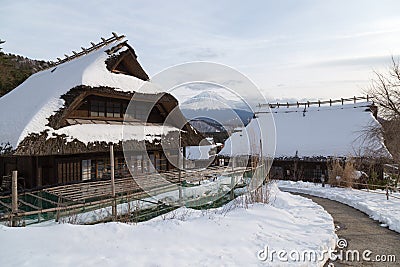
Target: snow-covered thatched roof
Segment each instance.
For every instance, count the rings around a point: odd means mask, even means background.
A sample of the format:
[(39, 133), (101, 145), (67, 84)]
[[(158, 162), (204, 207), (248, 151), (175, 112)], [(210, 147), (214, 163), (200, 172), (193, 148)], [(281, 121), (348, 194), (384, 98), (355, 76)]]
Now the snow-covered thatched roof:
[[(373, 103), (369, 102), (328, 106), (292, 107), (273, 107), (270, 111), (260, 112), (257, 118), (252, 120), (249, 125), (240, 132), (235, 133), (226, 141), (223, 150), (219, 153), (224, 156), (237, 155), (258, 155), (260, 151), (260, 133), (258, 123), (263, 127), (273, 127), (271, 113), (275, 122), (276, 132), (276, 145), (275, 158), (288, 157), (343, 157), (354, 156), (391, 157), (384, 144), (383, 139), (378, 133), (377, 129), (381, 127), (379, 123), (373, 115), (370, 108)], [(264, 131), (271, 136), (263, 136), (263, 155), (271, 156), (273, 144), (270, 140), (275, 138), (273, 131)]]
[[(29, 135), (33, 133), (39, 133), (47, 130), (50, 137), (55, 130), (48, 125), (51, 116), (64, 107), (65, 101), (60, 97), (76, 86), (102, 87), (110, 88), (116, 91), (127, 92), (139, 92), (142, 85), (149, 82), (130, 75), (126, 75), (121, 73), (114, 73), (107, 69), (106, 61), (112, 57), (120, 54), (129, 49), (133, 50), (129, 45), (116, 39), (116, 40), (100, 47), (91, 52), (33, 75), (20, 85), (9, 93), (0, 98), (0, 145), (4, 146), (8, 142), (14, 149)], [(61, 130), (67, 134), (74, 133), (70, 138), (87, 139), (86, 131), (81, 131), (83, 126), (74, 126), (69, 129)], [(149, 94), (159, 93), (154, 86), (145, 86), (146, 91), (140, 93)], [(107, 136), (98, 136), (102, 134), (109, 135), (106, 130), (96, 133), (98, 140), (108, 140)], [(98, 126), (88, 125), (85, 127), (107, 127), (105, 126)]]

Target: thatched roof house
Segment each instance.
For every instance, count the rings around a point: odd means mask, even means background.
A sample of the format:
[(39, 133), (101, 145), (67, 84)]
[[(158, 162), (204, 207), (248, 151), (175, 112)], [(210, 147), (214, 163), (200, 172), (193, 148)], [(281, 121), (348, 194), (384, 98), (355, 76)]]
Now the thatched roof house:
[[(113, 143), (116, 150), (117, 175), (127, 175), (126, 165), (122, 153), (122, 141), (128, 139), (134, 143), (145, 143), (149, 156), (153, 162), (144, 162), (144, 157), (138, 153), (135, 168), (141, 172), (150, 171), (151, 165), (160, 170), (167, 170), (172, 168), (165, 156), (160, 144), (160, 139), (173, 133), (179, 133), (183, 124), (182, 146), (197, 145), (202, 138), (188, 125), (180, 112), (175, 112), (175, 125), (163, 125), (168, 114), (179, 105), (174, 97), (151, 84), (148, 76), (139, 63), (134, 49), (120, 36), (115, 35), (102, 42), (62, 60), (49, 69), (36, 73), (8, 94), (0, 98), (0, 175), (6, 176), (14, 169), (19, 170), (19, 176), (23, 177), (27, 188), (85, 180), (103, 178), (109, 176), (109, 145)], [(134, 114), (124, 121), (124, 116), (132, 96), (136, 98)], [(148, 117), (143, 113), (150, 106), (151, 111)], [(123, 135), (123, 127), (130, 135)]]
[[(235, 133), (226, 141), (223, 150), (219, 153), (224, 156), (239, 155), (260, 155), (260, 131), (258, 125), (262, 127), (271, 127), (275, 126), (276, 132), (268, 131), (272, 136), (263, 135), (264, 156), (274, 158), (274, 166), (272, 170), (272, 176), (276, 172), (280, 178), (290, 178), (301, 179), (320, 178), (322, 174), (326, 174), (327, 168), (326, 164), (328, 159), (352, 157), (359, 158), (390, 158), (391, 156), (384, 144), (383, 139), (379, 134), (380, 125), (376, 118), (376, 106), (371, 102), (364, 101), (350, 104), (343, 103), (339, 104), (311, 105), (271, 105), (270, 109), (260, 110), (257, 115), (243, 131)], [(276, 143), (272, 142), (276, 134)], [(300, 168), (302, 173), (300, 176)]]

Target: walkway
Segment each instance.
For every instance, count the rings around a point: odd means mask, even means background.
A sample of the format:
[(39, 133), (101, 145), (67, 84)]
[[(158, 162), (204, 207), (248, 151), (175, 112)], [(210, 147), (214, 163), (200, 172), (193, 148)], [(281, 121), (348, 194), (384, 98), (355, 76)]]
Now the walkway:
[[(363, 213), (347, 205), (331, 200), (303, 194), (297, 194), (310, 199), (311, 199), (323, 207), (333, 217), (338, 237), (347, 241), (348, 247), (343, 251), (350, 250), (358, 250), (360, 253), (360, 262), (338, 260), (333, 262), (334, 266), (400, 266), (400, 234), (383, 227), (377, 222), (371, 219)], [(390, 262), (369, 262), (362, 259), (362, 254), (364, 250), (369, 250), (373, 253), (369, 256), (373, 261), (378, 254), (383, 258), (389, 255), (395, 255), (396, 259), (396, 263)], [(348, 259), (352, 258), (350, 255)], [(327, 262), (326, 266), (329, 266)]]

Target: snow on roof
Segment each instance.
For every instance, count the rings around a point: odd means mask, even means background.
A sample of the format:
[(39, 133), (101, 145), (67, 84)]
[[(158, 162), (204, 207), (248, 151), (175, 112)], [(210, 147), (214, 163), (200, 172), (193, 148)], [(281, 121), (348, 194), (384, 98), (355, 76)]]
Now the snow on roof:
[(149, 125), (141, 124), (133, 125), (121, 124), (117, 125), (109, 124), (78, 124), (61, 128), (53, 131), (49, 134), (49, 138), (55, 137), (52, 133), (56, 135), (64, 135), (68, 136), (68, 141), (72, 141), (76, 139), (87, 145), (88, 143), (93, 141), (118, 143), (118, 142), (128, 138), (134, 140), (147, 141), (151, 142), (155, 140), (160, 140), (162, 135), (166, 135), (171, 132), (179, 132), (178, 128), (172, 126), (162, 125)]
[(225, 141), (223, 149), (220, 151), (219, 155), (226, 156), (255, 155), (260, 155), (262, 150), (262, 155), (269, 157), (273, 157), (275, 149), (275, 134), (273, 117), (269, 114), (260, 114), (259, 118), (251, 120), (249, 124), (244, 128), (237, 128), (229, 138)]
[(217, 146), (215, 145), (206, 145), (202, 146), (188, 146), (184, 149), (186, 149), (186, 158), (190, 160), (207, 160), (214, 155), (210, 155), (211, 150)]
[[(24, 82), (9, 93), (0, 98), (0, 144), (9, 143), (15, 149), (21, 141), (31, 133), (38, 133), (47, 129), (52, 130), (48, 125), (48, 118), (64, 106), (64, 101), (60, 97), (76, 86), (83, 85), (95, 87), (98, 86), (104, 86), (114, 88), (115, 90), (127, 92), (157, 93), (160, 91), (154, 86), (145, 86), (145, 92), (141, 91), (141, 86), (150, 84), (149, 83), (132, 76), (121, 74), (116, 74), (107, 70), (105, 60), (110, 57), (105, 51), (117, 45), (120, 41), (115, 41), (92, 52), (72, 60), (32, 75)], [(121, 52), (121, 50), (113, 53)]]
[[(271, 108), (276, 128), (276, 145), (275, 158), (280, 157), (292, 157), (297, 156), (301, 157), (338, 156), (360, 156), (391, 157), (383, 142), (383, 138), (369, 134), (371, 128), (381, 127), (379, 123), (370, 111), (371, 102), (364, 102), (362, 103), (329, 106), (294, 107), (288, 107)], [(270, 112), (257, 114), (259, 118), (253, 120), (243, 131), (235, 133), (225, 142), (225, 146), (220, 154), (228, 156), (231, 155), (244, 155), (257, 154), (260, 150), (259, 139), (260, 141), (259, 133), (256, 126)], [(263, 146), (268, 147), (268, 141), (274, 138), (273, 136), (264, 138)], [(247, 138), (253, 136), (253, 138)]]

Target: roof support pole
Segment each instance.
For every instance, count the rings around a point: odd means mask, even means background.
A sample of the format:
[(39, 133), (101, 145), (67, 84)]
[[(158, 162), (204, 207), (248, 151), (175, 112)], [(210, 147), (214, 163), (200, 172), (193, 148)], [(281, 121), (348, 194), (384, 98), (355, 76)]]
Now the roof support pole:
[(112, 206), (112, 214), (113, 220), (117, 221), (117, 211), (116, 202), (115, 183), (115, 168), (114, 151), (113, 144), (111, 144), (110, 147), (110, 162), (111, 180)]
[[(184, 166), (183, 165), (183, 161), (185, 156), (183, 155), (185, 148), (182, 147), (182, 152), (181, 149), (182, 144), (181, 135), (181, 130), (179, 133), (179, 138), (178, 157), (178, 181), (179, 199), (179, 205), (181, 205), (183, 204), (182, 197), (183, 197), (182, 190), (182, 170)], [(181, 161), (181, 151), (183, 156)]]
[(12, 172), (12, 217), (11, 226), (13, 227), (17, 226), (16, 216), (18, 212), (18, 193), (17, 180), (18, 174), (16, 170)]
[(234, 195), (235, 179), (235, 171), (234, 173), (235, 165), (235, 157), (233, 157), (235, 156), (231, 157), (232, 165), (231, 163), (232, 171), (231, 175), (230, 192), (230, 199), (232, 200), (234, 199)]

